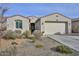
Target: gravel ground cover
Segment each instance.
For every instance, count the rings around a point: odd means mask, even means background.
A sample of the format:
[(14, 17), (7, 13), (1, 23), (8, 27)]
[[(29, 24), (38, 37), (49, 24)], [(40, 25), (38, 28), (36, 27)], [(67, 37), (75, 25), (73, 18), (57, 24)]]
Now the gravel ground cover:
[[(28, 39), (21, 39), (15, 40), (19, 43), (16, 47), (15, 54), (17, 56), (78, 56), (79, 54), (79, 53), (73, 50), (73, 53), (71, 54), (64, 54), (57, 52), (56, 52), (54, 48), (57, 46), (62, 45), (60, 43), (56, 42), (56, 41), (51, 39), (47, 37), (42, 37), (42, 40), (36, 40), (35, 43), (33, 43)], [(36, 44), (37, 46), (39, 44), (44, 46), (41, 48), (36, 48)], [(7, 43), (8, 46), (11, 47), (10, 44), (11, 43)], [(11, 48), (10, 50), (12, 50)], [(5, 45), (4, 44), (4, 46), (5, 46)]]

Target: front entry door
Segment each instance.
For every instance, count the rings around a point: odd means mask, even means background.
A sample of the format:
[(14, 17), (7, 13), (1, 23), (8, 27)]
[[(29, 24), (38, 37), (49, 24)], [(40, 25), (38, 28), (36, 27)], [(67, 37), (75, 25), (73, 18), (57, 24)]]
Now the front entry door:
[(35, 23), (31, 23), (31, 31), (32, 33), (35, 29)]

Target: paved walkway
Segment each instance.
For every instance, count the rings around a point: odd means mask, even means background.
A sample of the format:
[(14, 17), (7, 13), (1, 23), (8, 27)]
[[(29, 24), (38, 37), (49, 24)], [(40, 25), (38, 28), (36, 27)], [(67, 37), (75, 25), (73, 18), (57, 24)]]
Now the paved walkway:
[(69, 36), (57, 35), (48, 35), (48, 37), (49, 37), (56, 40), (57, 41), (73, 49), (79, 52), (79, 36)]

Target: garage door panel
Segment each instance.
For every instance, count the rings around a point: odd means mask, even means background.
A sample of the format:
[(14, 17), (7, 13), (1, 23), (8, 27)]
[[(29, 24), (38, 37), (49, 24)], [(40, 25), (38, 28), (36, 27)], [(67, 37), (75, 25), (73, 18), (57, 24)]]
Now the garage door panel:
[(45, 34), (56, 34), (54, 33), (60, 32), (61, 34), (65, 34), (65, 23), (45, 23)]

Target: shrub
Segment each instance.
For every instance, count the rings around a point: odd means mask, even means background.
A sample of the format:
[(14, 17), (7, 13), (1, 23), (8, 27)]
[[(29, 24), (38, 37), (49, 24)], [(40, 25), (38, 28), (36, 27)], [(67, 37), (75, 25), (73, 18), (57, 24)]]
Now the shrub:
[(35, 40), (32, 40), (31, 43), (35, 43)]
[(21, 31), (22, 30), (15, 30), (16, 36), (16, 38), (22, 38)]
[(16, 37), (16, 33), (10, 30), (9, 30), (5, 32), (3, 36), (4, 39), (15, 39)]
[(0, 52), (0, 56), (16, 56), (17, 52), (16, 54), (17, 49), (16, 48), (18, 47), (12, 46), (8, 47), (4, 49), (1, 49)]
[(17, 42), (13, 42), (10, 44), (14, 45), (18, 45), (18, 43)]
[(44, 45), (38, 44), (34, 47), (38, 48), (42, 48), (43, 46)]
[(22, 35), (17, 33), (16, 34), (16, 38), (21, 39), (22, 37)]
[(39, 39), (43, 34), (41, 31), (37, 30), (36, 29), (33, 33), (36, 38)]
[(69, 54), (73, 52), (72, 51), (70, 48), (63, 45), (59, 46), (56, 47), (56, 51), (57, 51), (61, 53)]
[(31, 36), (31, 31), (26, 31), (23, 33), (23, 37), (28, 38)]
[(21, 34), (22, 33), (21, 30), (15, 30), (16, 33)]
[(11, 56), (11, 51), (7, 51), (7, 49), (3, 50), (0, 51), (0, 56)]
[(29, 37), (29, 38), (33, 44), (36, 40), (36, 38), (35, 37)]

